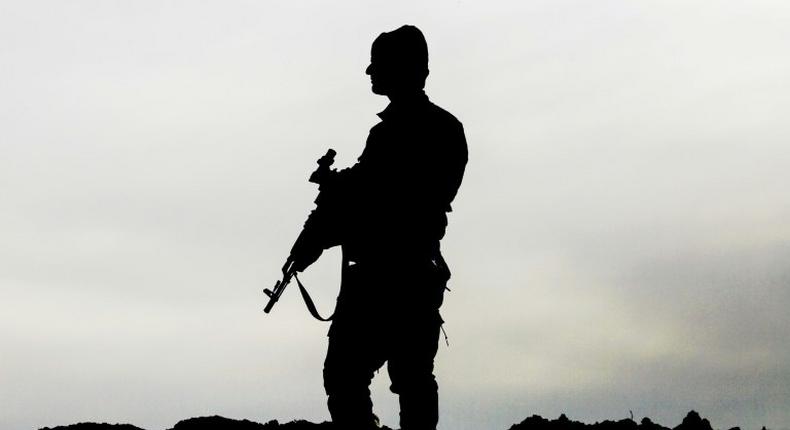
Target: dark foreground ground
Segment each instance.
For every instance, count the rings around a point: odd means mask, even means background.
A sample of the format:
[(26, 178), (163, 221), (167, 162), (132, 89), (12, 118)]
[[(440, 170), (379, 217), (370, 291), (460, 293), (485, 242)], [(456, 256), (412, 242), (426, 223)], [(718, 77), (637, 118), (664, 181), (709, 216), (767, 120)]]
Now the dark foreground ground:
[[(570, 420), (562, 414), (558, 419), (550, 420), (534, 415), (517, 424), (512, 425), (508, 430), (671, 430), (713, 430), (708, 420), (701, 417), (696, 411), (690, 411), (680, 424), (673, 427), (667, 427), (654, 423), (648, 418), (643, 418), (639, 423), (630, 419), (624, 419), (616, 421), (608, 420), (591, 424), (587, 424)], [(246, 420), (237, 420), (216, 416), (185, 419), (179, 422), (170, 430), (346, 430), (336, 429), (328, 422), (317, 424), (305, 421), (294, 421), (287, 423), (280, 423), (275, 420), (263, 424)], [(80, 423), (65, 426), (45, 427), (39, 430), (145, 430), (129, 424), (85, 423)], [(382, 430), (392, 430), (385, 426)], [(739, 429), (735, 427), (729, 430)]]

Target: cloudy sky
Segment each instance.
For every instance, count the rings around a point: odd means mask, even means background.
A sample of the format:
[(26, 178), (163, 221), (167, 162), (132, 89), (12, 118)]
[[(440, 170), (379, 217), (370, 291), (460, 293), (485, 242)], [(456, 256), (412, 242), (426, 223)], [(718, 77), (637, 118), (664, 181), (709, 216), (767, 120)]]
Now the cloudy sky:
[[(471, 158), (443, 247), (454, 274), (443, 311), (451, 347), (441, 346), (437, 358), (444, 430), (504, 429), (532, 414), (588, 420), (647, 416), (674, 427), (691, 408), (710, 418), (715, 427), (790, 429), (790, 65), (790, 7), (785, 1), (609, 0), (383, 2), (379, 1), (0, 1), (0, 428), (25, 429), (84, 421), (130, 422), (149, 429), (168, 428), (185, 417), (212, 414), (256, 420), (327, 419), (321, 377), (327, 326), (310, 319), (294, 290), (267, 316), (261, 288), (270, 287), (316, 195), (306, 178), (329, 146), (338, 151), (338, 166), (353, 164), (387, 99), (372, 95), (364, 71), (375, 35), (410, 22), (425, 31), (431, 55), (428, 95), (465, 123)], [(331, 309), (339, 284), (339, 252), (331, 251), (302, 277), (325, 313)], [(390, 426), (397, 425), (397, 406), (384, 371), (374, 381), (375, 410)]]

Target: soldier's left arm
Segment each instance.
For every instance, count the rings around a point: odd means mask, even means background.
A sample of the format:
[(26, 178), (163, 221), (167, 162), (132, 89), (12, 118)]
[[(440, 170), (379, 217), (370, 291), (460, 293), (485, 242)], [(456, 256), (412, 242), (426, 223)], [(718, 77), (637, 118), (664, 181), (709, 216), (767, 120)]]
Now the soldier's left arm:
[(463, 127), (460, 122), (454, 120), (433, 132), (430, 137), (433, 142), (429, 142), (432, 150), (427, 152), (425, 163), (421, 168), (422, 184), (422, 197), (426, 204), (434, 204), (441, 205), (443, 209), (449, 211), (449, 205), (454, 199), (462, 182), (468, 158), (468, 149)]

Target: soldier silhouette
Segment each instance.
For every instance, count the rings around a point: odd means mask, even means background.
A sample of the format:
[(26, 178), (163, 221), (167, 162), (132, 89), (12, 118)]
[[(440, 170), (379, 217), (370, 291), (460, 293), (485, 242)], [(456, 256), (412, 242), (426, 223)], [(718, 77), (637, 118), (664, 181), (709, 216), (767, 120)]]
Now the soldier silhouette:
[(379, 35), (372, 44), (370, 65), (366, 68), (375, 94), (387, 96), (391, 102), (379, 116), (382, 120), (371, 129), (364, 149), (356, 164), (344, 170), (324, 170), (316, 205), (292, 249), (283, 271), (302, 271), (319, 258), (324, 249), (340, 245), (343, 253), (342, 283), (329, 333), (328, 350), (324, 365), (324, 385), (328, 398), (328, 408), (336, 428), (344, 430), (364, 430), (378, 428), (378, 421), (372, 410), (369, 387), (374, 373), (386, 363), (393, 392), (399, 395), (401, 430), (434, 430), (438, 421), (438, 388), (433, 372), (442, 322), (439, 311), (450, 273), (440, 252), (440, 243), (447, 225), (447, 213), (461, 183), (467, 160), (467, 147), (462, 124), (451, 114), (429, 101), (423, 90), (429, 72), (427, 44), (419, 29), (408, 25)]

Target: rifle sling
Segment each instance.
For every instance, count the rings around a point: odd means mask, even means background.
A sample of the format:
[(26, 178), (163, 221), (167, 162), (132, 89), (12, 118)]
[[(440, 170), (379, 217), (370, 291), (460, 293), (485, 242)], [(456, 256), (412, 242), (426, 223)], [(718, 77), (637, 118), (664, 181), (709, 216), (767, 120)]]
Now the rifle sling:
[(308, 310), (313, 317), (318, 320), (326, 322), (331, 321), (334, 315), (330, 315), (328, 318), (324, 318), (319, 314), (315, 305), (313, 301), (308, 292), (299, 279), (295, 272), (293, 276), (295, 278), (300, 291), (301, 295)]

